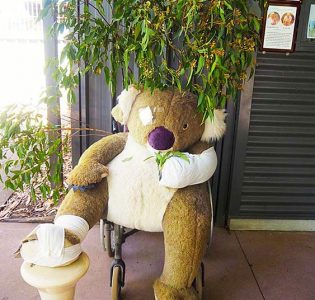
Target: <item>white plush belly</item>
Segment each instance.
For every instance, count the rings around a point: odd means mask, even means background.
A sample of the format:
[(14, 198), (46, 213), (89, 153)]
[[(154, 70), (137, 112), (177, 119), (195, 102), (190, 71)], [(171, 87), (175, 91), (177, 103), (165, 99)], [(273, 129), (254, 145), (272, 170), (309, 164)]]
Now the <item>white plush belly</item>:
[(125, 148), (109, 165), (109, 174), (107, 178), (108, 182), (109, 195), (108, 212), (107, 219), (117, 224), (130, 228), (134, 228), (147, 231), (157, 232), (162, 231), (162, 221), (167, 206), (177, 189), (169, 188), (159, 185), (158, 173), (158, 169), (154, 158), (146, 159), (152, 155), (146, 147), (138, 144), (129, 138)]

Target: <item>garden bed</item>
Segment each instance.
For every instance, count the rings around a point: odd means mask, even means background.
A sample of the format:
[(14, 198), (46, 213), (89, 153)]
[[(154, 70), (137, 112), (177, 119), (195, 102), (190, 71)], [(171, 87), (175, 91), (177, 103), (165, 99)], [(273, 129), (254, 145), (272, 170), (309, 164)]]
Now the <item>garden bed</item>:
[[(36, 201), (32, 201), (30, 194), (31, 195), (29, 188), (23, 192), (14, 192), (4, 204), (0, 206), (0, 222), (33, 222), (37, 223), (46, 222), (51, 222), (53, 221), (59, 206), (64, 198), (64, 194), (59, 200), (58, 203), (54, 203), (51, 199), (46, 200), (42, 199), (41, 193), (36, 193)], [(71, 151), (69, 151), (64, 158), (63, 172), (64, 176), (64, 180), (72, 168)], [(70, 139), (68, 143), (71, 143)], [(41, 184), (39, 181), (38, 185)]]

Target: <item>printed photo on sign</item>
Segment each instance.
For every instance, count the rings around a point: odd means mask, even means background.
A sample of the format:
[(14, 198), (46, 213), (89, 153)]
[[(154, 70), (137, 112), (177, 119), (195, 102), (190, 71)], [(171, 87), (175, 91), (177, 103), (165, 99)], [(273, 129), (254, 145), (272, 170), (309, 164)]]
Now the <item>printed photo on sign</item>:
[(312, 4), (310, 8), (309, 21), (308, 21), (307, 38), (310, 39), (315, 39), (315, 4)]
[(280, 19), (280, 15), (276, 12), (271, 12), (268, 16), (268, 21), (271, 26), (277, 25), (279, 23)]
[(290, 26), (294, 24), (295, 18), (293, 14), (291, 13), (287, 13), (283, 14), (283, 15), (281, 19), (282, 24), (285, 26)]

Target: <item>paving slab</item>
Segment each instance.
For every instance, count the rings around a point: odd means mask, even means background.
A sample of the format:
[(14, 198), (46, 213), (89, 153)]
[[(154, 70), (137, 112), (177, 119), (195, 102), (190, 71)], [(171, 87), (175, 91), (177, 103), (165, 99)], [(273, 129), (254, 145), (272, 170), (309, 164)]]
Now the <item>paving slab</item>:
[(0, 223), (0, 241), (1, 239), (0, 248), (0, 300), (20, 300), (24, 299), (31, 300), (39, 300), (40, 298), (36, 290), (31, 287), (25, 283), (21, 277), (19, 272), (22, 261), (21, 259), (15, 259), (13, 254), (17, 249), (19, 245), (19, 241), (34, 227), (34, 224), (28, 224), (20, 223), (22, 224), (10, 223)]
[(236, 234), (241, 244), (249, 263), (252, 267), (255, 276), (264, 296), (268, 300), (311, 300), (315, 299), (315, 233), (311, 232), (305, 233), (301, 232), (297, 233), (291, 232), (247, 232), (237, 232)]
[[(212, 299), (219, 300), (230, 299), (241, 300), (245, 299), (258, 300), (262, 299), (257, 286), (240, 248), (235, 236), (222, 229), (215, 229), (213, 243), (209, 250), (205, 259), (206, 274), (205, 279), (206, 285), (204, 299)], [(123, 249), (124, 258), (127, 266), (126, 285), (124, 289), (124, 299), (139, 300), (147, 300), (154, 299), (152, 284), (162, 271), (164, 254), (163, 238), (162, 234), (139, 232), (127, 239)], [(16, 249), (20, 240), (34, 228), (35, 224), (17, 223), (0, 223), (0, 234), (1, 238), (0, 251), (1, 270), (0, 275), (0, 300), (39, 300), (38, 292), (24, 282), (19, 274), (19, 270), (22, 260), (13, 258), (12, 254)], [(84, 243), (83, 247), (90, 257), (91, 263), (88, 273), (78, 282), (75, 300), (110, 300), (109, 271), (111, 260), (102, 249), (99, 240), (99, 226), (95, 226), (89, 233)]]
[(212, 243), (204, 260), (206, 268), (205, 283), (205, 295), (204, 299), (223, 300), (227, 299), (232, 300), (242, 300), (246, 299), (255, 300), (259, 300), (263, 299), (253, 276), (241, 249), (234, 233), (233, 232), (229, 232), (222, 228), (216, 228), (214, 232)]

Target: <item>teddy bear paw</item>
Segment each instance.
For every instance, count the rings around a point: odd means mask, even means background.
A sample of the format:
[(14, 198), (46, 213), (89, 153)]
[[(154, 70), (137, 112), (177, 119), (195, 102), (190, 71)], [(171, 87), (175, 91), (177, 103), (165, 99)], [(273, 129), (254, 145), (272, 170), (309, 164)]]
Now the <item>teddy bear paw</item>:
[(105, 166), (97, 162), (91, 162), (87, 164), (80, 164), (75, 167), (70, 173), (66, 181), (69, 185), (74, 186), (88, 186), (99, 182), (108, 175), (108, 168)]
[(164, 283), (160, 280), (156, 280), (154, 284), (154, 290), (155, 300), (199, 300), (198, 294), (197, 293), (193, 287), (189, 288), (185, 288), (177, 289), (171, 286)]
[(60, 226), (53, 224), (41, 224), (34, 229), (23, 241), (16, 253), (16, 257), (22, 257), (26, 262), (47, 267), (54, 267), (67, 265), (76, 260), (82, 251), (79, 239), (72, 233), (66, 234), (65, 229)]

